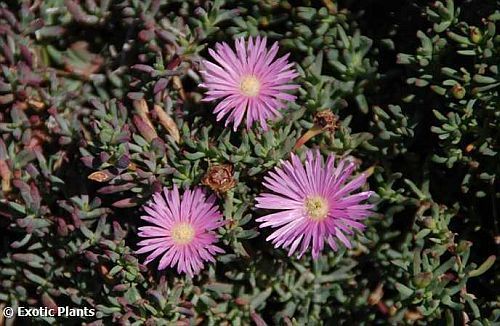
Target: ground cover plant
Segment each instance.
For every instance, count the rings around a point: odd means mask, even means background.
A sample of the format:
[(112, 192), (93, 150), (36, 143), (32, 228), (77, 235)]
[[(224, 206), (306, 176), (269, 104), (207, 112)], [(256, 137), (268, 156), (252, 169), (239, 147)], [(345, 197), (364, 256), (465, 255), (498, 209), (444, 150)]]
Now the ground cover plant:
[(500, 0), (389, 1), (375, 0), (308, 1), (274, 0), (257, 1), (147, 0), (19, 0), (0, 3), (0, 311), (10, 307), (85, 307), (96, 312), (90, 316), (0, 316), (0, 325), (26, 324), (239, 325), (368, 325), (377, 324), (494, 325), (500, 323), (498, 254), (499, 236), (500, 44)]

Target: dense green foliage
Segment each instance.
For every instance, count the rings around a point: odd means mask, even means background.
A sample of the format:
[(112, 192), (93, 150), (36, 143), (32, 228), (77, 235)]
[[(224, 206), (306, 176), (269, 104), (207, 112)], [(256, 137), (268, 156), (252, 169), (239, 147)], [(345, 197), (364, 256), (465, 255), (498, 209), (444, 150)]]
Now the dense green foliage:
[[(491, 325), (500, 322), (497, 254), (500, 237), (498, 232), (500, 109), (500, 0), (443, 1), (294, 1), (58, 0), (36, 1), (0, 1), (0, 294), (0, 306), (68, 306), (97, 308), (98, 316), (89, 319), (35, 318), (28, 320), (35, 323), (127, 322), (133, 324), (171, 324), (246, 325), (388, 324), (417, 323)], [(309, 254), (299, 260), (263, 241), (270, 231), (258, 229), (254, 219), (264, 214), (253, 206), (265, 173), (294, 151), (300, 154), (308, 147), (357, 158), (359, 170), (370, 173), (369, 187), (378, 194), (371, 199), (377, 206), (365, 232), (356, 236), (353, 250), (327, 251), (315, 262)], [(298, 99), (266, 133), (259, 128), (230, 130), (214, 120), (213, 103), (201, 102), (199, 62), (216, 42), (257, 34), (279, 41), (282, 53), (290, 52), (300, 74)], [(217, 164), (231, 164), (236, 186), (218, 196), (227, 225), (219, 230), (225, 254), (193, 279), (140, 264), (145, 258), (135, 253), (142, 206), (155, 191), (175, 183), (186, 188), (202, 184), (208, 167)], [(297, 140), (317, 123), (317, 113), (329, 109), (339, 122), (294, 150)], [(0, 319), (9, 325), (14, 319)]]

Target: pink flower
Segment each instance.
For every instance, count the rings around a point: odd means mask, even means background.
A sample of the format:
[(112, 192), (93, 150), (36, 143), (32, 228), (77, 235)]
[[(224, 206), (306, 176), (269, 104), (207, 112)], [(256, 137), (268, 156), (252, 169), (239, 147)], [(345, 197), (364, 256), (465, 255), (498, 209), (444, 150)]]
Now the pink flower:
[(154, 193), (152, 201), (145, 205), (144, 210), (148, 215), (140, 217), (144, 220), (153, 224), (152, 226), (144, 226), (139, 228), (139, 236), (145, 238), (137, 244), (141, 247), (136, 253), (141, 253), (151, 252), (145, 261), (146, 265), (156, 258), (161, 256), (158, 268), (160, 270), (177, 265), (177, 273), (183, 272), (192, 277), (200, 272), (205, 261), (215, 262), (214, 255), (225, 251), (212, 244), (217, 242), (217, 237), (213, 231), (224, 224), (221, 214), (215, 204), (215, 197), (206, 198), (201, 188), (196, 188), (192, 190), (185, 190), (181, 199), (177, 185), (171, 190), (164, 188), (162, 192)]
[(201, 71), (204, 82), (200, 86), (208, 89), (204, 101), (220, 100), (214, 111), (217, 115), (218, 121), (227, 116), (225, 126), (232, 122), (235, 131), (246, 115), (246, 127), (251, 128), (254, 121), (259, 121), (263, 129), (267, 129), (266, 119), (274, 120), (281, 116), (278, 110), (285, 107), (283, 101), (294, 101), (296, 97), (285, 92), (300, 87), (290, 83), (298, 75), (293, 68), (294, 64), (287, 61), (289, 54), (274, 60), (278, 51), (278, 45), (276, 41), (268, 52), (266, 48), (266, 38), (250, 38), (246, 44), (243, 38), (235, 41), (236, 53), (225, 42), (216, 44), (216, 51), (209, 49), (210, 55), (216, 60), (217, 64), (204, 60), (203, 65), (205, 70)]
[(307, 154), (305, 166), (296, 155), (292, 154), (291, 161), (284, 162), (281, 168), (277, 168), (265, 178), (264, 186), (274, 193), (264, 193), (257, 197), (257, 207), (267, 209), (280, 210), (278, 212), (261, 217), (256, 221), (262, 223), (260, 227), (271, 227), (276, 229), (266, 240), (271, 240), (276, 248), (283, 247), (289, 248), (289, 257), (300, 247), (299, 259), (312, 244), (312, 255), (315, 260), (323, 250), (325, 240), (333, 250), (337, 250), (336, 240), (340, 240), (346, 247), (351, 248), (351, 244), (346, 235), (353, 235), (353, 229), (364, 230), (364, 225), (358, 222), (370, 216), (373, 205), (360, 203), (372, 195), (372, 191), (366, 191), (355, 194), (350, 194), (365, 184), (366, 176), (362, 174), (346, 183), (356, 165), (343, 160), (335, 167), (333, 154), (329, 155), (325, 163), (318, 150), (314, 153), (310, 150)]

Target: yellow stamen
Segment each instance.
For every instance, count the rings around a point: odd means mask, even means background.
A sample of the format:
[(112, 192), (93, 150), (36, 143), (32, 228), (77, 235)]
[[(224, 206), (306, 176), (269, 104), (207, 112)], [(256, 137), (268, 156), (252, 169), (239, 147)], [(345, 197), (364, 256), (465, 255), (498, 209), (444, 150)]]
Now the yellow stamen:
[(180, 223), (175, 225), (174, 225), (171, 231), (171, 236), (175, 244), (182, 245), (190, 243), (193, 239), (195, 234), (195, 230), (194, 229), (190, 224), (186, 223)]
[(242, 93), (246, 96), (252, 97), (257, 96), (260, 90), (260, 86), (261, 86), (260, 82), (256, 77), (252, 75), (249, 75), (242, 78), (240, 85), (240, 89)]
[(308, 197), (305, 201), (305, 208), (308, 215), (310, 219), (318, 221), (322, 221), (328, 216), (329, 208), (328, 201), (324, 198), (320, 196), (314, 196), (312, 197)]

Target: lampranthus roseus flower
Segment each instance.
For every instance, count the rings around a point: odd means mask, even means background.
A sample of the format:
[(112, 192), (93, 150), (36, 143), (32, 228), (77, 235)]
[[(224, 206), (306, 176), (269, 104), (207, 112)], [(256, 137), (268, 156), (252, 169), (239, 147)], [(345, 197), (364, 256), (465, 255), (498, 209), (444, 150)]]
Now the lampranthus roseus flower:
[(298, 75), (293, 68), (294, 63), (288, 63), (288, 54), (275, 60), (278, 50), (278, 45), (276, 41), (268, 51), (266, 48), (267, 38), (250, 38), (246, 43), (243, 38), (235, 40), (236, 54), (227, 43), (217, 43), (214, 50), (209, 48), (209, 53), (217, 61), (214, 63), (204, 60), (201, 73), (204, 81), (200, 86), (208, 89), (203, 100), (208, 101), (220, 100), (214, 111), (217, 115), (218, 121), (227, 116), (225, 125), (232, 123), (235, 131), (246, 116), (246, 125), (249, 129), (254, 121), (259, 121), (262, 128), (267, 129), (266, 119), (274, 120), (280, 116), (279, 110), (285, 107), (284, 101), (294, 101), (296, 96), (287, 93), (286, 91), (293, 90), (300, 86), (290, 83)]
[(185, 190), (181, 198), (178, 188), (174, 186), (172, 190), (165, 188), (161, 191), (154, 194), (152, 200), (143, 207), (147, 215), (140, 217), (144, 220), (153, 224), (153, 226), (144, 226), (139, 228), (139, 237), (147, 238), (137, 243), (141, 247), (136, 253), (142, 253), (151, 252), (145, 261), (146, 265), (161, 255), (158, 268), (160, 270), (170, 267), (177, 266), (177, 272), (192, 276), (199, 273), (205, 261), (215, 262), (214, 255), (218, 253), (224, 253), (222, 249), (213, 244), (218, 241), (214, 230), (223, 225), (222, 216), (216, 205), (214, 196), (207, 197), (201, 188), (196, 188), (192, 190)]
[(257, 197), (257, 207), (266, 209), (279, 210), (278, 212), (261, 217), (256, 221), (261, 223), (260, 227), (271, 227), (276, 229), (266, 240), (271, 241), (277, 247), (289, 248), (289, 257), (299, 248), (299, 259), (312, 245), (312, 255), (315, 260), (323, 250), (326, 241), (332, 249), (337, 250), (337, 239), (349, 249), (352, 245), (346, 235), (353, 235), (353, 230), (363, 230), (365, 226), (359, 222), (371, 214), (372, 204), (361, 204), (374, 192), (368, 191), (350, 194), (366, 183), (366, 176), (362, 174), (348, 181), (355, 168), (355, 164), (344, 159), (335, 166), (333, 153), (329, 155), (325, 163), (320, 153), (309, 150), (304, 165), (297, 156), (292, 154), (290, 161), (283, 162), (281, 167), (277, 168), (266, 176), (263, 185), (274, 193), (263, 193)]

